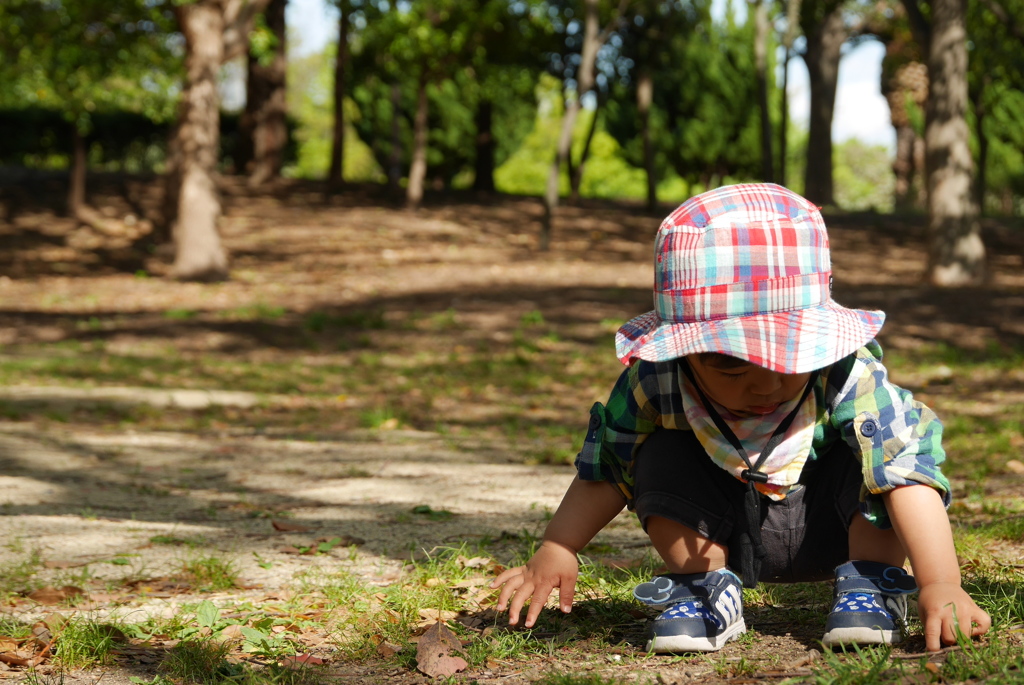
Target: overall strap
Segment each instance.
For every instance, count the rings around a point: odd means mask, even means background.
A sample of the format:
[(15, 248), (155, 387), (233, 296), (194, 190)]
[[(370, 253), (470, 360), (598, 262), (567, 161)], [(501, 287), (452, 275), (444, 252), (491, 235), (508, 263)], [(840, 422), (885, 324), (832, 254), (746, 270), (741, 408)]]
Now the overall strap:
[(777, 445), (781, 443), (800, 409), (813, 389), (817, 375), (812, 374), (798, 402), (775, 429), (760, 454), (756, 463), (752, 463), (743, 445), (700, 388), (686, 359), (681, 362), (683, 372), (694, 388), (705, 409), (723, 436), (737, 452), (747, 467), (739, 476), (746, 482), (743, 500), (743, 509), (746, 522), (746, 530), (740, 533), (739, 570), (745, 587), (756, 587), (762, 562), (766, 555), (761, 536), (761, 494), (756, 490), (755, 482), (768, 483), (768, 474), (759, 471)]

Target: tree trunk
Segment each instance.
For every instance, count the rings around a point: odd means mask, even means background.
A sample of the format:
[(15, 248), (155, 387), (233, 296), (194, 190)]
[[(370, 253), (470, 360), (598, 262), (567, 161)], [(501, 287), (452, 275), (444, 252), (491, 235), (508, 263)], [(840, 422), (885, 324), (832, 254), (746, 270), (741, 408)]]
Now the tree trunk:
[(978, 164), (974, 187), (974, 203), (980, 216), (985, 216), (985, 199), (987, 191), (987, 162), (989, 147), (989, 140), (986, 133), (985, 122), (987, 118), (987, 109), (985, 103), (985, 95), (991, 78), (987, 75), (981, 79), (981, 84), (972, 95), (973, 110), (975, 114), (975, 135), (978, 146)]
[(249, 186), (257, 187), (279, 177), (283, 163), (288, 134), (287, 128), (286, 77), (287, 68), (285, 12), (287, 0), (271, 0), (264, 13), (267, 25), (275, 36), (277, 44), (269, 63), (261, 63), (250, 54), (248, 78), (248, 92), (256, 97), (247, 100), (246, 111), (252, 118), (253, 161), (249, 179)]
[(637, 105), (640, 119), (641, 131), (641, 137), (647, 190), (646, 199), (646, 206), (648, 210), (654, 210), (657, 205), (657, 182), (650, 128), (650, 111), (653, 100), (653, 81), (650, 71), (644, 67), (639, 73), (637, 85)]
[(328, 189), (339, 190), (344, 186), (344, 153), (345, 133), (344, 102), (346, 91), (346, 83), (345, 79), (349, 57), (348, 38), (350, 17), (347, 3), (342, 1), (339, 5), (340, 12), (338, 42), (334, 73), (334, 88), (332, 146), (330, 166), (328, 177)]
[(827, 16), (825, 21), (813, 27), (807, 35), (807, 47), (804, 57), (809, 74), (810, 96), (809, 131), (805, 180), (805, 197), (819, 206), (834, 205), (833, 169), (832, 165), (833, 149), (831, 129), (833, 120), (841, 47), (847, 36), (841, 10), (837, 8)]
[[(570, 165), (570, 197), (573, 204), (577, 203), (579, 199), (582, 177), (596, 130), (602, 103), (599, 97), (581, 152), (579, 163), (574, 166)], [(572, 156), (571, 149), (568, 158), (571, 162)]]
[(599, 36), (598, 0), (585, 0), (584, 37), (580, 63), (577, 73), (577, 95), (574, 100), (567, 102), (555, 155), (549, 173), (544, 199), (544, 209), (539, 246), (542, 251), (547, 251), (550, 247), (554, 211), (558, 205), (561, 168), (571, 151), (573, 129), (581, 106), (582, 97), (594, 87), (594, 67), (601, 40)]
[(480, 192), (493, 192), (495, 188), (494, 180), (495, 160), (495, 142), (492, 128), (493, 124), (493, 102), (483, 96), (478, 103), (475, 117), (476, 131), (476, 151), (473, 190)]
[(224, 17), (220, 7), (210, 2), (201, 1), (175, 8), (186, 43), (186, 76), (181, 97), (177, 145), (180, 152), (180, 187), (178, 195), (177, 217), (172, 232), (176, 252), (172, 272), (179, 280), (217, 281), (228, 277), (227, 259), (217, 229), (221, 208), (214, 181), (219, 141), (219, 97), (217, 80), (224, 53)]
[(953, 287), (980, 284), (985, 276), (985, 252), (971, 195), (972, 158), (969, 146), (969, 128), (966, 120), (967, 102), (967, 73), (968, 67), (965, 0), (933, 0), (932, 5), (932, 29), (928, 55), (929, 91), (926, 107), (926, 130), (925, 137), (930, 239), (929, 266), (928, 277), (932, 284), (944, 287)]
[(402, 149), (400, 120), (401, 114), (401, 91), (399, 83), (394, 83), (391, 90), (391, 110), (392, 116), (391, 143), (388, 168), (388, 188), (391, 193), (398, 194), (402, 174), (401, 163), (401, 153)]
[(915, 166), (915, 143), (917, 136), (912, 126), (906, 124), (896, 127), (896, 149), (892, 166), (895, 178), (894, 199), (895, 209), (904, 211), (913, 208), (915, 204), (912, 194)]
[(67, 216), (77, 218), (80, 214), (85, 201), (85, 194), (87, 167), (87, 156), (85, 139), (79, 130), (77, 125), (72, 124), (72, 163), (69, 172), (69, 180), (67, 198)]
[(769, 24), (767, 0), (756, 0), (755, 13), (755, 35), (754, 50), (757, 88), (760, 113), (761, 137), (762, 176), (764, 182), (774, 182), (772, 134), (768, 96), (769, 90), (768, 59), (767, 60)]
[(779, 155), (778, 182), (785, 187), (787, 181), (788, 149), (788, 128), (789, 114), (788, 91), (788, 66), (793, 54), (793, 46), (798, 30), (801, 4), (801, 0), (788, 0), (786, 7), (787, 26), (782, 38), (782, 45), (784, 49), (782, 89), (780, 104)]
[(422, 203), (427, 162), (428, 126), (428, 106), (426, 74), (420, 76), (417, 91), (417, 106), (414, 121), (414, 134), (413, 151), (409, 174), (406, 198), (408, 208), (417, 209)]

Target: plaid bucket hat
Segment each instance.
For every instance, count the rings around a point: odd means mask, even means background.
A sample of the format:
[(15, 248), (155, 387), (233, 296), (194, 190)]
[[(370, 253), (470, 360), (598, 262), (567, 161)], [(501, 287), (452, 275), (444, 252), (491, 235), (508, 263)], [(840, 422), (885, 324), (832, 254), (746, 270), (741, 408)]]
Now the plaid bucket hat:
[(716, 352), (740, 358), (781, 373), (802, 373), (827, 367), (872, 340), (884, 322), (884, 312), (844, 308), (831, 299), (831, 268), (827, 230), (817, 207), (793, 192), (774, 184), (743, 184), (719, 188), (689, 199), (664, 220), (656, 236), (654, 310), (628, 321), (616, 334), (616, 354), (625, 365), (635, 360), (665, 361), (695, 353)]

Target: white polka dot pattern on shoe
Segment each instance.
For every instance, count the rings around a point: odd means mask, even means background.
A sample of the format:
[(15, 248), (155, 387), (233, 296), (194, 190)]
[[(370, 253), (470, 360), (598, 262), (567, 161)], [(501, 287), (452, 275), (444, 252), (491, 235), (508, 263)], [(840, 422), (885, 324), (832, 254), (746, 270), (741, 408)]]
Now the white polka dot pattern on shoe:
[(721, 622), (703, 603), (699, 601), (686, 601), (680, 602), (670, 607), (657, 616), (655, 620), (684, 619), (695, 619), (711, 621), (716, 626), (720, 626)]
[(841, 596), (837, 601), (832, 612), (852, 612), (875, 613), (890, 614), (887, 610), (877, 603), (876, 598), (871, 595), (863, 593), (849, 593)]

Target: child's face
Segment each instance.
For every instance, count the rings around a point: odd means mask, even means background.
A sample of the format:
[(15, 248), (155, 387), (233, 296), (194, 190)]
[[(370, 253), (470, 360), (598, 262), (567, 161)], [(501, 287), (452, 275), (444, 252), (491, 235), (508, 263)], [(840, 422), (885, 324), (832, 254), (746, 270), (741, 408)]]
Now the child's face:
[(702, 391), (711, 399), (734, 414), (746, 417), (771, 414), (781, 404), (798, 396), (805, 388), (811, 374), (782, 374), (733, 357), (717, 354), (694, 354), (687, 357), (695, 378)]

